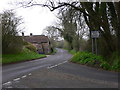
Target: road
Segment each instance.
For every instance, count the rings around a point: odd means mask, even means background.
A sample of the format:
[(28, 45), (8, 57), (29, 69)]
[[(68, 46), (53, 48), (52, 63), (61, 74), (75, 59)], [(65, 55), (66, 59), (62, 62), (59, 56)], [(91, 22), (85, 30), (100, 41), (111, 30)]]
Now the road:
[(84, 65), (75, 64), (70, 62), (69, 61), (72, 56), (72, 55), (67, 52), (66, 50), (58, 49), (56, 54), (54, 55), (47, 56), (46, 58), (39, 59), (31, 61), (24, 62), (20, 63), (3, 66), (3, 79), (2, 83), (3, 88), (118, 88), (118, 73), (114, 72), (107, 71), (90, 67), (88, 67)]

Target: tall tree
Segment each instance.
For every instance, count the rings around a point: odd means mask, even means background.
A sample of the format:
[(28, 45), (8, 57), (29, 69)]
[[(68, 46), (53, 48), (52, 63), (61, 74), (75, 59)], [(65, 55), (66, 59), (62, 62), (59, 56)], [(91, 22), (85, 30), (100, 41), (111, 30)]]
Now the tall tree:
[(17, 37), (18, 33), (18, 29), (17, 28), (20, 23), (20, 21), (21, 19), (16, 17), (14, 13), (11, 11), (5, 11), (2, 15), (2, 22), (1, 20), (2, 28), (2, 49), (3, 53), (14, 53), (18, 52), (22, 50), (22, 38), (18, 36)]
[[(58, 2), (50, 0), (44, 4), (36, 3), (34, 3), (34, 0), (33, 1), (26, 4), (26, 6), (24, 3), (24, 6), (29, 7), (38, 5), (39, 6), (47, 7), (48, 8), (52, 11), (53, 11), (60, 8), (62, 9), (66, 8), (70, 8), (70, 7), (75, 9), (77, 11), (81, 12), (83, 15), (87, 25), (88, 25), (90, 33), (91, 36), (91, 31), (94, 30), (98, 30), (101, 34), (102, 39), (104, 43), (103, 45), (106, 46), (103, 48), (107, 49), (107, 53), (110, 53), (107, 55), (111, 55), (113, 52), (120, 51), (120, 41), (119, 43), (120, 37), (120, 1), (118, 2), (88, 2), (72, 1), (61, 1), (59, 0)], [(70, 36), (69, 38), (71, 38)]]
[(60, 32), (57, 30), (59, 29), (57, 29), (53, 26), (47, 26), (43, 31), (43, 33), (41, 34), (48, 36), (49, 39), (51, 43), (53, 48), (56, 47), (56, 42), (60, 40), (61, 38)]

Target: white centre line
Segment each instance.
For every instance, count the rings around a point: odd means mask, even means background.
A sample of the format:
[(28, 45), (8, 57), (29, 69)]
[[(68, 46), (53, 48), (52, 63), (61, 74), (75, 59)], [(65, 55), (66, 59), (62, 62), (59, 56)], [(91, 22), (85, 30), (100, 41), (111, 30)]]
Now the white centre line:
[(9, 85), (13, 82), (9, 81), (3, 84), (4, 85)]
[(20, 78), (23, 78), (28, 77), (25, 75)]
[(58, 64), (54, 65), (55, 67), (59, 65), (56, 65)]
[(57, 64), (52, 66), (48, 66), (47, 69), (50, 69), (58, 66), (59, 65), (63, 64), (69, 61), (65, 61), (61, 63), (59, 63)]
[(21, 79), (19, 78), (15, 78), (17, 79), (13, 79), (13, 81), (17, 81)]
[(62, 62), (65, 63), (69, 61), (67, 61)]
[(56, 66), (50, 66), (46, 68), (50, 69), (54, 67)]
[(30, 72), (28, 75), (32, 75)]

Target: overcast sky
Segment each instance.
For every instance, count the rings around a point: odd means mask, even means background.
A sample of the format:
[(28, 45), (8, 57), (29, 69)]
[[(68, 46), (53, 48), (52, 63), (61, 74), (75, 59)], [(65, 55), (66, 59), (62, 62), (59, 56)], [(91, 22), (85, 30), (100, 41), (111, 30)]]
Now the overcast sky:
[[(20, 28), (25, 27), (24, 31), (23, 29), (25, 35), (29, 35), (31, 33), (35, 34), (33, 35), (38, 35), (42, 34), (43, 29), (47, 26), (52, 25), (54, 24), (57, 18), (56, 19), (55, 12), (53, 12), (49, 11), (49, 9), (41, 7), (37, 6), (39, 7), (25, 8), (23, 8), (15, 9), (16, 13), (18, 16), (22, 16), (23, 18), (24, 24), (20, 26), (22, 27)], [(2, 0), (0, 3), (0, 12), (4, 11), (2, 10), (7, 10), (13, 8), (15, 8), (15, 6), (13, 7), (14, 6), (7, 3), (11, 2), (18, 1), (20, 0)]]
[[(23, 18), (24, 23), (25, 24), (21, 25), (21, 28), (25, 27), (24, 31), (23, 29), (25, 35), (30, 35), (28, 34), (33, 33), (33, 35), (38, 35), (42, 34), (43, 29), (47, 26), (52, 25), (54, 24), (57, 19), (55, 15), (56, 11), (52, 12), (48, 10), (50, 9), (46, 8), (44, 8), (39, 6), (37, 7), (27, 8), (23, 8), (15, 9), (16, 13), (18, 16), (22, 16)], [(15, 8), (15, 5), (8, 4), (8, 3), (18, 1), (23, 1), (21, 0), (1, 0), (0, 5), (0, 12), (2, 12), (4, 10), (9, 10), (7, 9)], [(39, 0), (40, 2), (42, 1), (46, 1), (44, 0)], [(116, 1), (120, 1), (120, 0), (114, 0)], [(67, 1), (65, 0), (60, 0), (63, 1)], [(73, 0), (68, 0), (71, 1), (75, 1)]]

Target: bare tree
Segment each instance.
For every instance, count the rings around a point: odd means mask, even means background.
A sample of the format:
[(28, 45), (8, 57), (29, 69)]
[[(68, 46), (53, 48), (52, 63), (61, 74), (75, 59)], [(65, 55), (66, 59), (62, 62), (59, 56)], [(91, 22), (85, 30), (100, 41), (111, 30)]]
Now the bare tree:
[[(64, 8), (68, 8), (70, 7), (82, 13), (86, 23), (89, 28), (90, 34), (91, 36), (91, 31), (94, 30), (98, 30), (101, 34), (102, 40), (104, 44), (101, 45), (104, 45), (108, 55), (109, 52), (109, 55), (112, 54), (112, 53), (117, 51), (118, 53), (120, 50), (120, 41), (119, 43), (120, 39), (120, 31), (119, 33), (120, 27), (120, 12), (119, 14), (120, 10), (120, 2), (88, 2), (72, 1), (68, 0), (64, 1), (59, 0), (57, 1), (49, 0), (44, 3), (42, 3), (32, 0), (32, 1), (22, 4), (22, 6), (26, 7), (39, 6), (46, 7), (50, 9), (50, 11), (53, 11), (57, 9), (63, 9), (64, 11)], [(114, 35), (113, 33), (114, 30)]]
[(53, 48), (56, 47), (56, 42), (60, 40), (61, 38), (61, 37), (60, 33), (56, 27), (52, 26), (49, 26), (44, 29), (42, 34), (46, 35), (47, 37), (48, 35), (48, 39), (49, 38)]
[(2, 15), (2, 22), (1, 20), (2, 28), (2, 49), (3, 53), (13, 53), (14, 51), (14, 53), (18, 52), (22, 50), (22, 38), (18, 36), (19, 29), (18, 31), (17, 27), (21, 24), (20, 23), (21, 18), (16, 17), (14, 13), (11, 11), (5, 11)]

